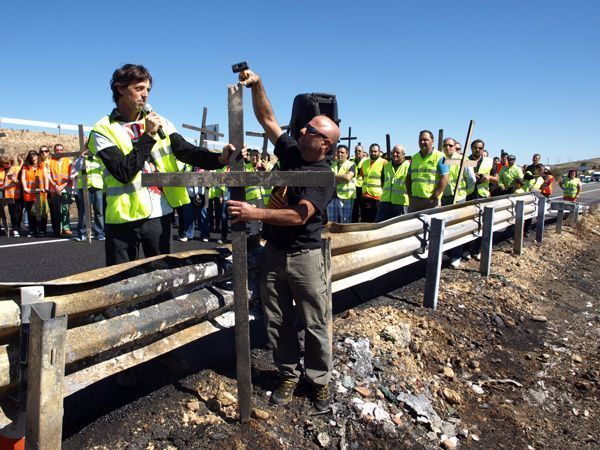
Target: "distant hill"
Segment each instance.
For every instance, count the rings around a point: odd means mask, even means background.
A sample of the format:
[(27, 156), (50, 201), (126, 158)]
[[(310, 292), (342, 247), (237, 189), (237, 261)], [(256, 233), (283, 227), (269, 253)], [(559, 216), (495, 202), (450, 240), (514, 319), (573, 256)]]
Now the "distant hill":
[(40, 146), (44, 145), (48, 146), (51, 150), (54, 144), (59, 143), (63, 144), (66, 152), (72, 152), (79, 151), (79, 139), (77, 135), (67, 134), (57, 134), (45, 132), (39, 132), (27, 130), (13, 130), (2, 128), (0, 132), (7, 136), (0, 137), (0, 149), (4, 149), (6, 155), (13, 156), (22, 153), (26, 153), (30, 150), (38, 150)]
[(556, 164), (552, 165), (551, 167), (553, 171), (559, 171), (563, 172), (571, 169), (575, 169), (579, 170), (579, 168), (583, 163), (587, 163), (588, 171), (600, 171), (600, 157), (595, 158), (591, 158), (582, 160), (575, 161)]

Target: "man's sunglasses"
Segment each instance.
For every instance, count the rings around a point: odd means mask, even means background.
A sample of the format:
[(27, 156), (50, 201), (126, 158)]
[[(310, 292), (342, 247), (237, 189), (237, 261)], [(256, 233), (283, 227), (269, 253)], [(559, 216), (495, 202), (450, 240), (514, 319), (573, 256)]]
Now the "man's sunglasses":
[(318, 131), (318, 130), (308, 123), (307, 123), (305, 127), (306, 130), (308, 134), (315, 135), (317, 135), (325, 139), (330, 139), (329, 137), (322, 133)]

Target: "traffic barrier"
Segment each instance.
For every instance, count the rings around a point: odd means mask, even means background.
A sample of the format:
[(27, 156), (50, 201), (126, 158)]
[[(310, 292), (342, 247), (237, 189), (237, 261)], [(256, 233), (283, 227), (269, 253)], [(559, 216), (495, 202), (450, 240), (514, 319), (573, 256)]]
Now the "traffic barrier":
[[(106, 377), (154, 358), (223, 328), (206, 320), (228, 310), (233, 303), (232, 292), (215, 286), (231, 277), (233, 269), (225, 249), (218, 251), (200, 251), (162, 256), (97, 270), (47, 283), (43, 286), (17, 286), (6, 283), (0, 284), (0, 293), (6, 299), (0, 302), (0, 310), (11, 312), (0, 321), (0, 387), (15, 386), (19, 377), (29, 379), (27, 398), (27, 423), (36, 428), (28, 432), (37, 439), (50, 427), (44, 420), (62, 415), (62, 399)], [(366, 281), (417, 261), (429, 260), (424, 301), (427, 306), (436, 308), (441, 252), (483, 237), (485, 245), (480, 270), (484, 276), (489, 275), (491, 256), (491, 234), (515, 225), (515, 252), (519, 253), (524, 220), (536, 217), (539, 200), (532, 193), (476, 201), (409, 214), (377, 224), (331, 224), (323, 236), (331, 242), (331, 290), (335, 292)], [(15, 338), (20, 329), (21, 343), (30, 341), (28, 346), (19, 348)], [(55, 380), (50, 393), (44, 380)], [(9, 298), (20, 289), (21, 299)], [(51, 365), (38, 363), (43, 358), (51, 361)], [(20, 314), (15, 314), (16, 303), (20, 303)], [(48, 398), (61, 400), (48, 403)], [(248, 267), (256, 267), (255, 259)]]

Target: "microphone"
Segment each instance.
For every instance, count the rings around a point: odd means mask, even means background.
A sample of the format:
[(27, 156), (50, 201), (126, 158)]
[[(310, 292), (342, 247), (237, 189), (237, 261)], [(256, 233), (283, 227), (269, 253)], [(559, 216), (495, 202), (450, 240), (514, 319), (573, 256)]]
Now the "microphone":
[[(145, 117), (148, 114), (153, 112), (153, 109), (149, 103), (146, 103), (141, 107)], [(159, 126), (157, 133), (161, 139), (165, 139), (166, 137), (164, 132), (162, 128), (162, 126)]]

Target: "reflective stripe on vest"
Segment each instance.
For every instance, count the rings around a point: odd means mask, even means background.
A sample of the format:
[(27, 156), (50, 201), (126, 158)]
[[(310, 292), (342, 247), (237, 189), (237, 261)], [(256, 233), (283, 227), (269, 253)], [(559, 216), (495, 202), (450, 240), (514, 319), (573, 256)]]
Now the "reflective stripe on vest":
[(363, 175), (363, 195), (364, 195), (379, 199), (383, 191), (381, 181), (381, 177), (384, 165), (386, 164), (386, 160), (382, 158), (378, 158), (377, 160), (373, 161), (370, 159), (364, 161), (361, 167)]
[(411, 195), (415, 197), (430, 199), (434, 193), (436, 185), (441, 177), (438, 174), (438, 164), (444, 157), (443, 153), (437, 150), (434, 150), (423, 158), (420, 151), (413, 155), (410, 168), (411, 182)]
[[(246, 201), (251, 201), (256, 200), (261, 198), (261, 187), (257, 186), (245, 186), (245, 197)], [(244, 172), (255, 172), (256, 170), (252, 164), (253, 163), (246, 163), (244, 166)]]
[[(447, 185), (443, 193), (443, 197), (453, 197), (457, 179), (459, 175), (460, 169), (460, 165), (450, 165), (449, 170), (449, 180)], [(459, 183), (457, 196), (456, 197), (456, 201), (461, 201), (465, 199), (467, 194), (466, 189), (467, 184), (466, 179), (467, 176), (466, 167), (463, 171), (463, 176)], [(462, 156), (455, 152), (450, 158), (446, 157), (447, 159), (462, 160)]]
[[(337, 197), (341, 199), (352, 199), (356, 198), (356, 193), (355, 176), (349, 181), (336, 184), (336, 189)], [(342, 164), (340, 166), (339, 161), (334, 161), (331, 167), (335, 175), (344, 175), (348, 173), (350, 169), (355, 167), (353, 161), (347, 160)]]
[[(93, 157), (91, 161), (86, 157), (83, 163), (86, 170), (87, 175), (88, 179), (88, 187), (92, 187), (96, 189), (103, 189), (104, 185), (103, 178), (104, 174), (108, 172), (104, 169), (102, 164), (97, 157)], [(82, 172), (80, 169), (77, 182), (77, 189), (83, 189)]]
[[(485, 182), (471, 186), (467, 190), (467, 194), (471, 194), (475, 189), (476, 186), (477, 188), (478, 197), (483, 198), (490, 197), (489, 185), (489, 181), (485, 181)], [(493, 159), (488, 157), (484, 157), (476, 173), (487, 175), (490, 175), (491, 171), (493, 167)]]
[(356, 158), (352, 158), (356, 168), (355, 178), (356, 180), (355, 185), (357, 188), (361, 188), (363, 184), (363, 178), (361, 170), (362, 166), (364, 162), (369, 160), (369, 158), (362, 158), (357, 163)]
[(395, 170), (392, 163), (389, 163), (384, 166), (384, 181), (383, 192), (381, 198), (381, 202), (389, 202), (394, 205), (409, 205), (409, 200), (406, 188), (406, 178), (410, 165), (410, 161), (405, 160)]
[(563, 197), (574, 198), (576, 197), (577, 193), (577, 189), (579, 185), (577, 179), (569, 179), (564, 183), (563, 184)]
[(515, 179), (523, 178), (523, 173), (520, 167), (515, 165), (511, 166), (506, 166), (501, 169), (499, 175), (499, 185), (502, 189), (506, 189), (511, 187)]
[(536, 178), (530, 179), (525, 181), (525, 185), (524, 187), (525, 191), (530, 192), (536, 190), (534, 191), (539, 191), (539, 189), (543, 183), (543, 179), (540, 175)]
[[(109, 224), (125, 223), (150, 217), (151, 211), (150, 190), (141, 186), (141, 171), (137, 173), (129, 183), (125, 184), (121, 183), (107, 171), (105, 171), (104, 185), (106, 192), (106, 207), (105, 222)], [(171, 149), (169, 135), (176, 130), (168, 120), (165, 129), (165, 140), (157, 136), (157, 140), (152, 149), (151, 154), (157, 171), (163, 173), (180, 171)], [(110, 121), (109, 116), (105, 116), (93, 126), (93, 132), (98, 133), (110, 140), (126, 155), (132, 151), (133, 143), (126, 129), (116, 121)], [(170, 206), (174, 208), (190, 202), (186, 187), (163, 187), (162, 190)], [(96, 143), (92, 133), (89, 143), (89, 147), (93, 155), (97, 155)]]

